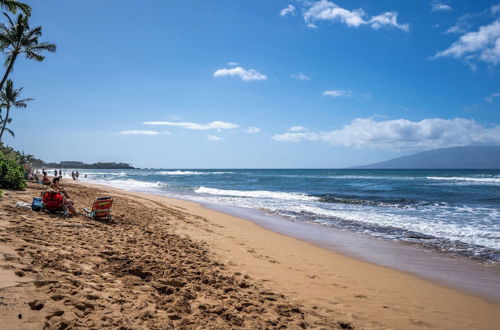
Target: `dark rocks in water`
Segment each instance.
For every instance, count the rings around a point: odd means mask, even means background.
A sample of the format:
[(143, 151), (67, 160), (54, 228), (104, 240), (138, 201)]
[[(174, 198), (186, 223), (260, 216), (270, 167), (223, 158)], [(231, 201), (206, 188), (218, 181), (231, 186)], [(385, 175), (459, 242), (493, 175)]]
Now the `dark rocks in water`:
[(419, 239), (434, 239), (437, 238), (433, 236), (420, 233), (413, 232), (409, 232), (404, 235), (404, 238)]

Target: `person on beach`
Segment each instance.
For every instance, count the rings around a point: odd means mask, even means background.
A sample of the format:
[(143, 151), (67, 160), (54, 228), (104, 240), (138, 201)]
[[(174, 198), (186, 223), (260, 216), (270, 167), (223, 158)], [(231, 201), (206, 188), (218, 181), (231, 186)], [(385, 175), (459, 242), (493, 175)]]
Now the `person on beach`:
[(50, 185), (51, 182), (46, 171), (43, 171), (43, 173), (42, 184), (46, 185)]
[(54, 171), (54, 177), (57, 177), (58, 175), (58, 173), (56, 169)]
[(59, 171), (59, 177), (62, 177), (62, 172), (60, 168)]
[(70, 198), (65, 188), (60, 185), (60, 179), (59, 177), (55, 177), (52, 182), (51, 186), (49, 187), (55, 191), (62, 193), (64, 197), (64, 205), (74, 217), (78, 215), (78, 213), (75, 208), (73, 202)]

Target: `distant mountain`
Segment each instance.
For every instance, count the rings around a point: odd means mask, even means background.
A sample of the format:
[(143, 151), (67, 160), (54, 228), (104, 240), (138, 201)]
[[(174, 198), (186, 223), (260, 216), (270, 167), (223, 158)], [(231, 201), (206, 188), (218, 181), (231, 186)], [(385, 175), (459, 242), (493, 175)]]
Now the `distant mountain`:
[(500, 169), (500, 146), (466, 146), (464, 147), (458, 147), (437, 149), (421, 152), (413, 155), (401, 157), (386, 161), (363, 166), (354, 167), (361, 169)]
[(77, 161), (62, 161), (59, 163), (45, 163), (41, 166), (50, 168), (81, 169), (135, 169), (131, 165), (127, 163), (105, 162), (100, 162), (91, 164), (87, 164), (83, 162)]

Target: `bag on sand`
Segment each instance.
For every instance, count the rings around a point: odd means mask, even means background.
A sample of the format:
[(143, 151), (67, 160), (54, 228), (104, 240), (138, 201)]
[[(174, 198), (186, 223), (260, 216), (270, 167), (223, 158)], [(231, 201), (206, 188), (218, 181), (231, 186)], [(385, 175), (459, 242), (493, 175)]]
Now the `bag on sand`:
[(41, 211), (42, 207), (43, 207), (42, 203), (42, 199), (40, 198), (36, 198), (36, 197), (32, 199), (31, 209), (34, 211)]

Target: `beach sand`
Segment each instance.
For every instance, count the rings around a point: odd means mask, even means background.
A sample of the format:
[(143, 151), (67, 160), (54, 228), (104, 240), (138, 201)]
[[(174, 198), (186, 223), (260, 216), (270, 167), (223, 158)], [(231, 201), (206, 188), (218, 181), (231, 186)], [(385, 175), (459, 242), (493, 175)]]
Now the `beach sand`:
[(425, 328), (448, 329), (496, 329), (500, 323), (500, 305), (481, 297), (468, 294), (427, 281), (406, 273), (350, 258), (305, 242), (264, 229), (249, 221), (204, 208), (195, 203), (138, 193), (132, 193), (101, 186), (64, 181), (78, 208), (90, 207), (94, 198), (111, 195), (115, 198), (112, 224), (77, 217), (66, 219), (59, 215), (40, 213), (14, 206), (17, 201), (30, 202), (43, 188), (32, 183), (24, 192), (5, 191), (0, 207), (0, 329), (120, 328), (125, 329), (219, 329), (238, 328), (250, 329), (299, 328), (334, 329), (410, 329)]

